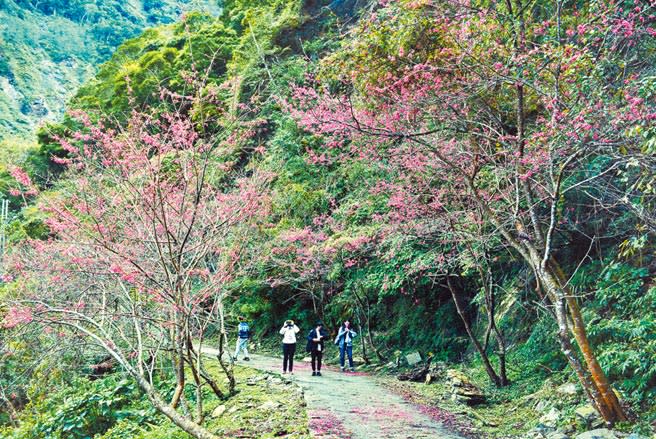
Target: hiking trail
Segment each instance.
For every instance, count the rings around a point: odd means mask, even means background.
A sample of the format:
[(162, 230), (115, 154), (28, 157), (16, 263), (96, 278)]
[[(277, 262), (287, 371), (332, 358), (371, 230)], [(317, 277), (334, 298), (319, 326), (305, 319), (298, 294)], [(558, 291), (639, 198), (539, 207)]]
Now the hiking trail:
[[(297, 361), (294, 365), (294, 375), (282, 375), (302, 388), (307, 405), (310, 432), (313, 438), (326, 439), (463, 439), (463, 436), (448, 431), (441, 422), (434, 419), (418, 406), (406, 401), (380, 384), (372, 377), (363, 373), (341, 372), (332, 367), (322, 367), (322, 377), (312, 377), (309, 361)], [(240, 360), (238, 364), (268, 372), (281, 373), (283, 359), (259, 355), (251, 355), (251, 361)], [(216, 357), (218, 350), (204, 347), (202, 353)]]

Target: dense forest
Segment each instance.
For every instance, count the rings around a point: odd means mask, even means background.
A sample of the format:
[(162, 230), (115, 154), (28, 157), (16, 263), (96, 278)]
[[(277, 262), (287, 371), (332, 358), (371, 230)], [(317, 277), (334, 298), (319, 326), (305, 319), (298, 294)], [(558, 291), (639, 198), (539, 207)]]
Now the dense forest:
[[(225, 0), (220, 14), (189, 12), (169, 24), (153, 27), (122, 43), (68, 102), (66, 116), (37, 130), (38, 148), (9, 142), (1, 152), (0, 187), (9, 203), (0, 300), (0, 436), (9, 438), (104, 439), (132, 438), (307, 437), (307, 426), (256, 433), (235, 415), (230, 426), (209, 415), (229, 403), (238, 409), (254, 380), (230, 360), (239, 315), (251, 322), (256, 352), (278, 354), (278, 329), (284, 320), (293, 318), (305, 333), (320, 319), (334, 336), (343, 319), (351, 319), (360, 335), (354, 344), (358, 366), (382, 377), (417, 372), (406, 354), (419, 353), (425, 371), (446, 368), (464, 373), (487, 397), (483, 407), (467, 412), (476, 428), (467, 437), (652, 437), (656, 432), (656, 25), (656, 4), (649, 0), (592, 1), (285, 0)], [(119, 41), (148, 25), (167, 21), (175, 2), (73, 4), (7, 2), (30, 13), (86, 24), (103, 35), (91, 58), (103, 61)], [(440, 383), (407, 386), (434, 406)], [(10, 43), (0, 46), (0, 69), (17, 61)], [(104, 20), (140, 10), (128, 28)], [(204, 345), (218, 349), (217, 356), (202, 356)], [(587, 430), (604, 427), (606, 436), (585, 435)], [(56, 47), (66, 59), (78, 48)]]
[(211, 1), (196, 2), (163, 0), (116, 1), (79, 0), (73, 1), (37, 0), (1, 0), (0, 5), (0, 111), (0, 139), (32, 138), (35, 129), (43, 120), (56, 121), (63, 115), (67, 101), (75, 92), (77, 88), (93, 76), (96, 66), (110, 57), (116, 47), (125, 40), (136, 36), (147, 27), (174, 21), (184, 10), (203, 10), (218, 15), (220, 11), (219, 5)]

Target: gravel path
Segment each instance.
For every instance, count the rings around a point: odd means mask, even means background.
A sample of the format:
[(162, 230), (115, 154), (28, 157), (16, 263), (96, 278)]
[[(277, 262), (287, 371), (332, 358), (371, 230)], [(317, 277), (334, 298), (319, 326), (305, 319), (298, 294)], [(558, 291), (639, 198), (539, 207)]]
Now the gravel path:
[[(310, 420), (310, 429), (314, 438), (325, 439), (460, 439), (463, 437), (447, 431), (441, 423), (432, 419), (417, 407), (380, 385), (370, 376), (360, 373), (343, 373), (331, 368), (323, 368), (321, 377), (312, 377), (309, 362), (299, 361), (294, 364), (294, 375), (285, 375), (303, 389)], [(239, 364), (271, 372), (281, 373), (282, 359), (252, 354), (250, 362), (240, 361)], [(216, 356), (218, 351), (210, 348), (203, 348), (204, 354)]]

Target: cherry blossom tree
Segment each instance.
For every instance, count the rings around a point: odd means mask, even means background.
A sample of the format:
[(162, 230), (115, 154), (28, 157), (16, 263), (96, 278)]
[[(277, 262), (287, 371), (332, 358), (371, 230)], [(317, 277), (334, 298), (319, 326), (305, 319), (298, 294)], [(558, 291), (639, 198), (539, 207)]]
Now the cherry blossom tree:
[[(639, 1), (629, 8), (622, 2), (588, 2), (577, 8), (561, 1), (551, 3), (516, 0), (488, 3), (468, 2), (445, 3), (426, 0), (387, 2), (360, 25), (361, 37), (324, 62), (328, 88), (318, 81), (297, 89), (289, 108), (303, 128), (326, 139), (323, 150), (313, 150), (310, 154), (318, 164), (361, 159), (377, 165), (389, 177), (378, 185), (389, 194), (389, 204), (399, 224), (435, 218), (438, 225), (459, 224), (460, 231), (474, 218), (480, 218), (534, 273), (538, 290), (554, 312), (562, 351), (576, 373), (591, 402), (609, 423), (628, 419), (603, 370), (588, 339), (577, 293), (570, 288), (570, 275), (564, 271), (558, 234), (568, 224), (567, 198), (585, 186), (617, 173), (621, 156), (641, 157), (640, 139), (633, 127), (651, 128), (656, 115), (654, 105), (639, 95), (649, 45), (653, 43), (653, 3)], [(607, 164), (599, 171), (590, 172), (589, 163), (603, 158)]]
[(308, 227), (301, 229), (291, 229), (284, 232), (274, 241), (270, 243), (271, 248), (266, 252), (262, 254), (268, 273), (268, 283), (273, 288), (287, 287), (293, 289), (296, 293), (286, 300), (290, 301), (300, 296), (308, 298), (312, 304), (312, 308), (315, 314), (323, 319), (324, 313), (324, 307), (331, 290), (329, 274), (334, 257), (334, 252), (325, 248), (327, 236), (323, 231)]
[[(54, 193), (42, 198), (39, 207), (48, 213), (47, 223), (52, 235), (45, 241), (33, 240), (14, 252), (12, 273), (20, 289), (3, 321), (6, 328), (28, 323), (54, 329), (62, 336), (88, 340), (111, 357), (138, 384), (155, 408), (195, 438), (206, 439), (217, 437), (203, 427), (203, 387), (208, 387), (221, 399), (234, 391), (235, 382), (231, 364), (218, 357), (230, 385), (226, 391), (206, 368), (202, 353), (204, 329), (213, 324), (220, 329), (222, 349), (226, 340), (223, 305), (227, 292), (226, 286), (240, 271), (241, 245), (237, 230), (252, 227), (268, 210), (268, 198), (265, 189), (272, 175), (246, 169), (231, 158), (243, 148), (252, 130), (239, 117), (219, 111), (223, 106), (207, 87), (195, 87), (187, 96), (162, 90), (162, 107), (133, 110), (126, 124), (79, 112), (73, 114), (85, 128), (68, 139), (58, 139), (69, 156), (57, 160), (68, 166), (68, 173)], [(173, 369), (177, 383), (171, 401), (165, 401), (166, 375), (161, 371)], [(184, 392), (189, 375), (196, 390), (194, 401), (187, 401)]]

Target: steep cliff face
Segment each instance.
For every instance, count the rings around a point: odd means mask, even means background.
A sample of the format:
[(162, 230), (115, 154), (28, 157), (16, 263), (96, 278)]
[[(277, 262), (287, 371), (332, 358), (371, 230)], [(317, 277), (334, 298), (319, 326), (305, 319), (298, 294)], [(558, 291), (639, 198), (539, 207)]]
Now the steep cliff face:
[(219, 0), (131, 0), (127, 1), (105, 0), (47, 0), (43, 1), (17, 0), (0, 0), (0, 140), (12, 136), (29, 136), (37, 125), (43, 121), (56, 119), (61, 115), (69, 98), (79, 86), (94, 74), (96, 66), (109, 58), (115, 48), (123, 41), (137, 35), (146, 27), (174, 21), (183, 13), (190, 10), (201, 10), (215, 14), (220, 13)]

